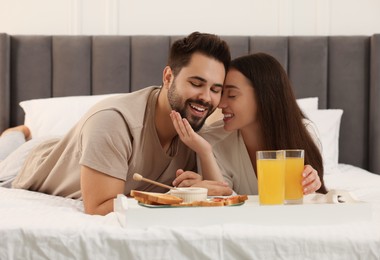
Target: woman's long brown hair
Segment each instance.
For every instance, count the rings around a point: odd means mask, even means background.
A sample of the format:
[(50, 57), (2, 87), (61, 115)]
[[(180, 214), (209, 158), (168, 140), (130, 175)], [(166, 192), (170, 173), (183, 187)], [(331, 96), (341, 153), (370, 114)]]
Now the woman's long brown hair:
[(300, 109), (297, 103), (288, 77), (285, 71), (279, 62), (273, 57), (264, 53), (258, 53), (240, 57), (235, 59), (231, 62), (230, 67), (235, 69), (242, 73), (250, 82), (255, 91), (257, 106), (257, 119), (261, 127), (264, 137), (262, 150), (301, 149), (305, 149), (305, 164), (309, 164), (318, 172), (322, 185), (317, 192), (323, 193), (327, 192), (323, 179), (324, 172), (322, 158), (321, 154), (305, 126), (303, 120), (305, 116)]

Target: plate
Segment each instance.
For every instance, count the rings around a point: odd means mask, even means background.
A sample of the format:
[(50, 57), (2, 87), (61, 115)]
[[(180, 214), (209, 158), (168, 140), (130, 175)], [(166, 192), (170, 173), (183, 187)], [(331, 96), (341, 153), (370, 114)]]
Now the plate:
[(207, 208), (213, 207), (217, 208), (224, 207), (229, 207), (240, 206), (244, 204), (246, 202), (242, 202), (230, 205), (220, 206), (181, 206), (163, 205), (155, 205), (147, 204), (139, 202), (138, 201), (138, 205), (149, 208)]

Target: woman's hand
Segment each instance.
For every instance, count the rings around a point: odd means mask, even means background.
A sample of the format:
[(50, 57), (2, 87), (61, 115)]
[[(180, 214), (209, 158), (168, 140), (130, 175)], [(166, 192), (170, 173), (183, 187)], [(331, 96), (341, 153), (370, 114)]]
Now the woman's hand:
[(321, 181), (317, 171), (311, 166), (309, 165), (305, 165), (302, 175), (303, 175), (302, 185), (303, 187), (303, 194), (305, 195), (313, 193), (318, 190), (321, 186)]
[[(186, 118), (181, 118), (181, 115), (177, 111), (172, 111), (170, 115), (174, 126), (181, 140), (185, 144), (196, 153), (199, 159), (203, 177), (207, 180), (211, 180), (215, 181), (224, 182), (224, 179), (215, 158), (213, 153), (211, 144), (206, 140), (194, 131), (189, 123)], [(185, 173), (187, 174), (179, 178), (177, 173), (177, 178), (174, 182), (179, 186), (183, 185), (190, 186), (195, 183), (201, 180), (196, 179), (198, 174), (195, 173), (191, 174), (187, 172)]]
[(194, 187), (200, 187), (207, 188), (208, 190), (208, 196), (227, 196), (232, 195), (233, 191), (228, 185), (226, 182), (214, 181), (207, 180), (203, 180), (191, 186)]
[(181, 118), (181, 116), (178, 112), (174, 111), (172, 111), (170, 115), (171, 118), (174, 126), (180, 138), (184, 144), (185, 144), (194, 151), (200, 156), (204, 155), (202, 154), (212, 153), (212, 148), (210, 144), (202, 137), (194, 131), (189, 123), (186, 118)]

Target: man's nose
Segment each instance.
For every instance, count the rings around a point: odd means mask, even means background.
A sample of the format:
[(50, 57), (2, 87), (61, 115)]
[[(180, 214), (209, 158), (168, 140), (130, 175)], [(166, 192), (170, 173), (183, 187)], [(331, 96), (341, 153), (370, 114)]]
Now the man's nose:
[(207, 88), (206, 88), (204, 89), (203, 89), (199, 96), (200, 99), (206, 102), (210, 102), (211, 101), (211, 97), (210, 92), (211, 90)]

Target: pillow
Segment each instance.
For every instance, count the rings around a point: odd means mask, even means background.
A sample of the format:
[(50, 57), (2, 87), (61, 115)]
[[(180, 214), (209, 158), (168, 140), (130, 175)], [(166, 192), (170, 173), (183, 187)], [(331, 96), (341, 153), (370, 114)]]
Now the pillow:
[(101, 100), (117, 94), (107, 94), (105, 95), (81, 96), (60, 97), (28, 100), (20, 102), (20, 105), (25, 113), (25, 119), (24, 124), (29, 127), (33, 138), (37, 138), (49, 136), (61, 136), (68, 132), (88, 110), (88, 109)]
[(315, 125), (317, 129), (319, 134), (322, 147), (322, 152), (323, 162), (326, 174), (331, 173), (335, 170), (338, 165), (339, 151), (339, 137), (341, 118), (344, 110), (338, 109), (332, 109), (310, 110), (310, 109), (304, 111), (306, 115)]
[[(102, 99), (118, 94), (108, 94), (106, 95), (78, 96), (60, 97), (28, 100), (20, 102), (20, 105), (23, 109), (25, 113), (25, 120), (24, 124), (30, 128), (33, 138), (36, 138), (48, 136), (61, 136), (68, 132), (79, 120), (89, 108)], [(297, 99), (297, 102), (301, 109), (313, 110), (318, 108), (318, 97), (312, 97), (308, 98)], [(223, 118), (220, 108), (215, 111), (206, 121), (206, 124), (210, 124)]]
[(318, 108), (318, 97), (307, 97), (309, 98), (304, 98), (298, 99), (296, 100), (298, 105), (302, 111), (309, 110), (317, 110)]
[[(311, 97), (307, 98), (296, 99), (298, 105), (302, 111), (307, 110), (317, 110), (318, 108), (318, 97)], [(221, 111), (221, 109), (217, 108), (206, 120), (205, 124), (208, 125), (209, 125), (219, 120), (223, 119), (223, 115)]]

